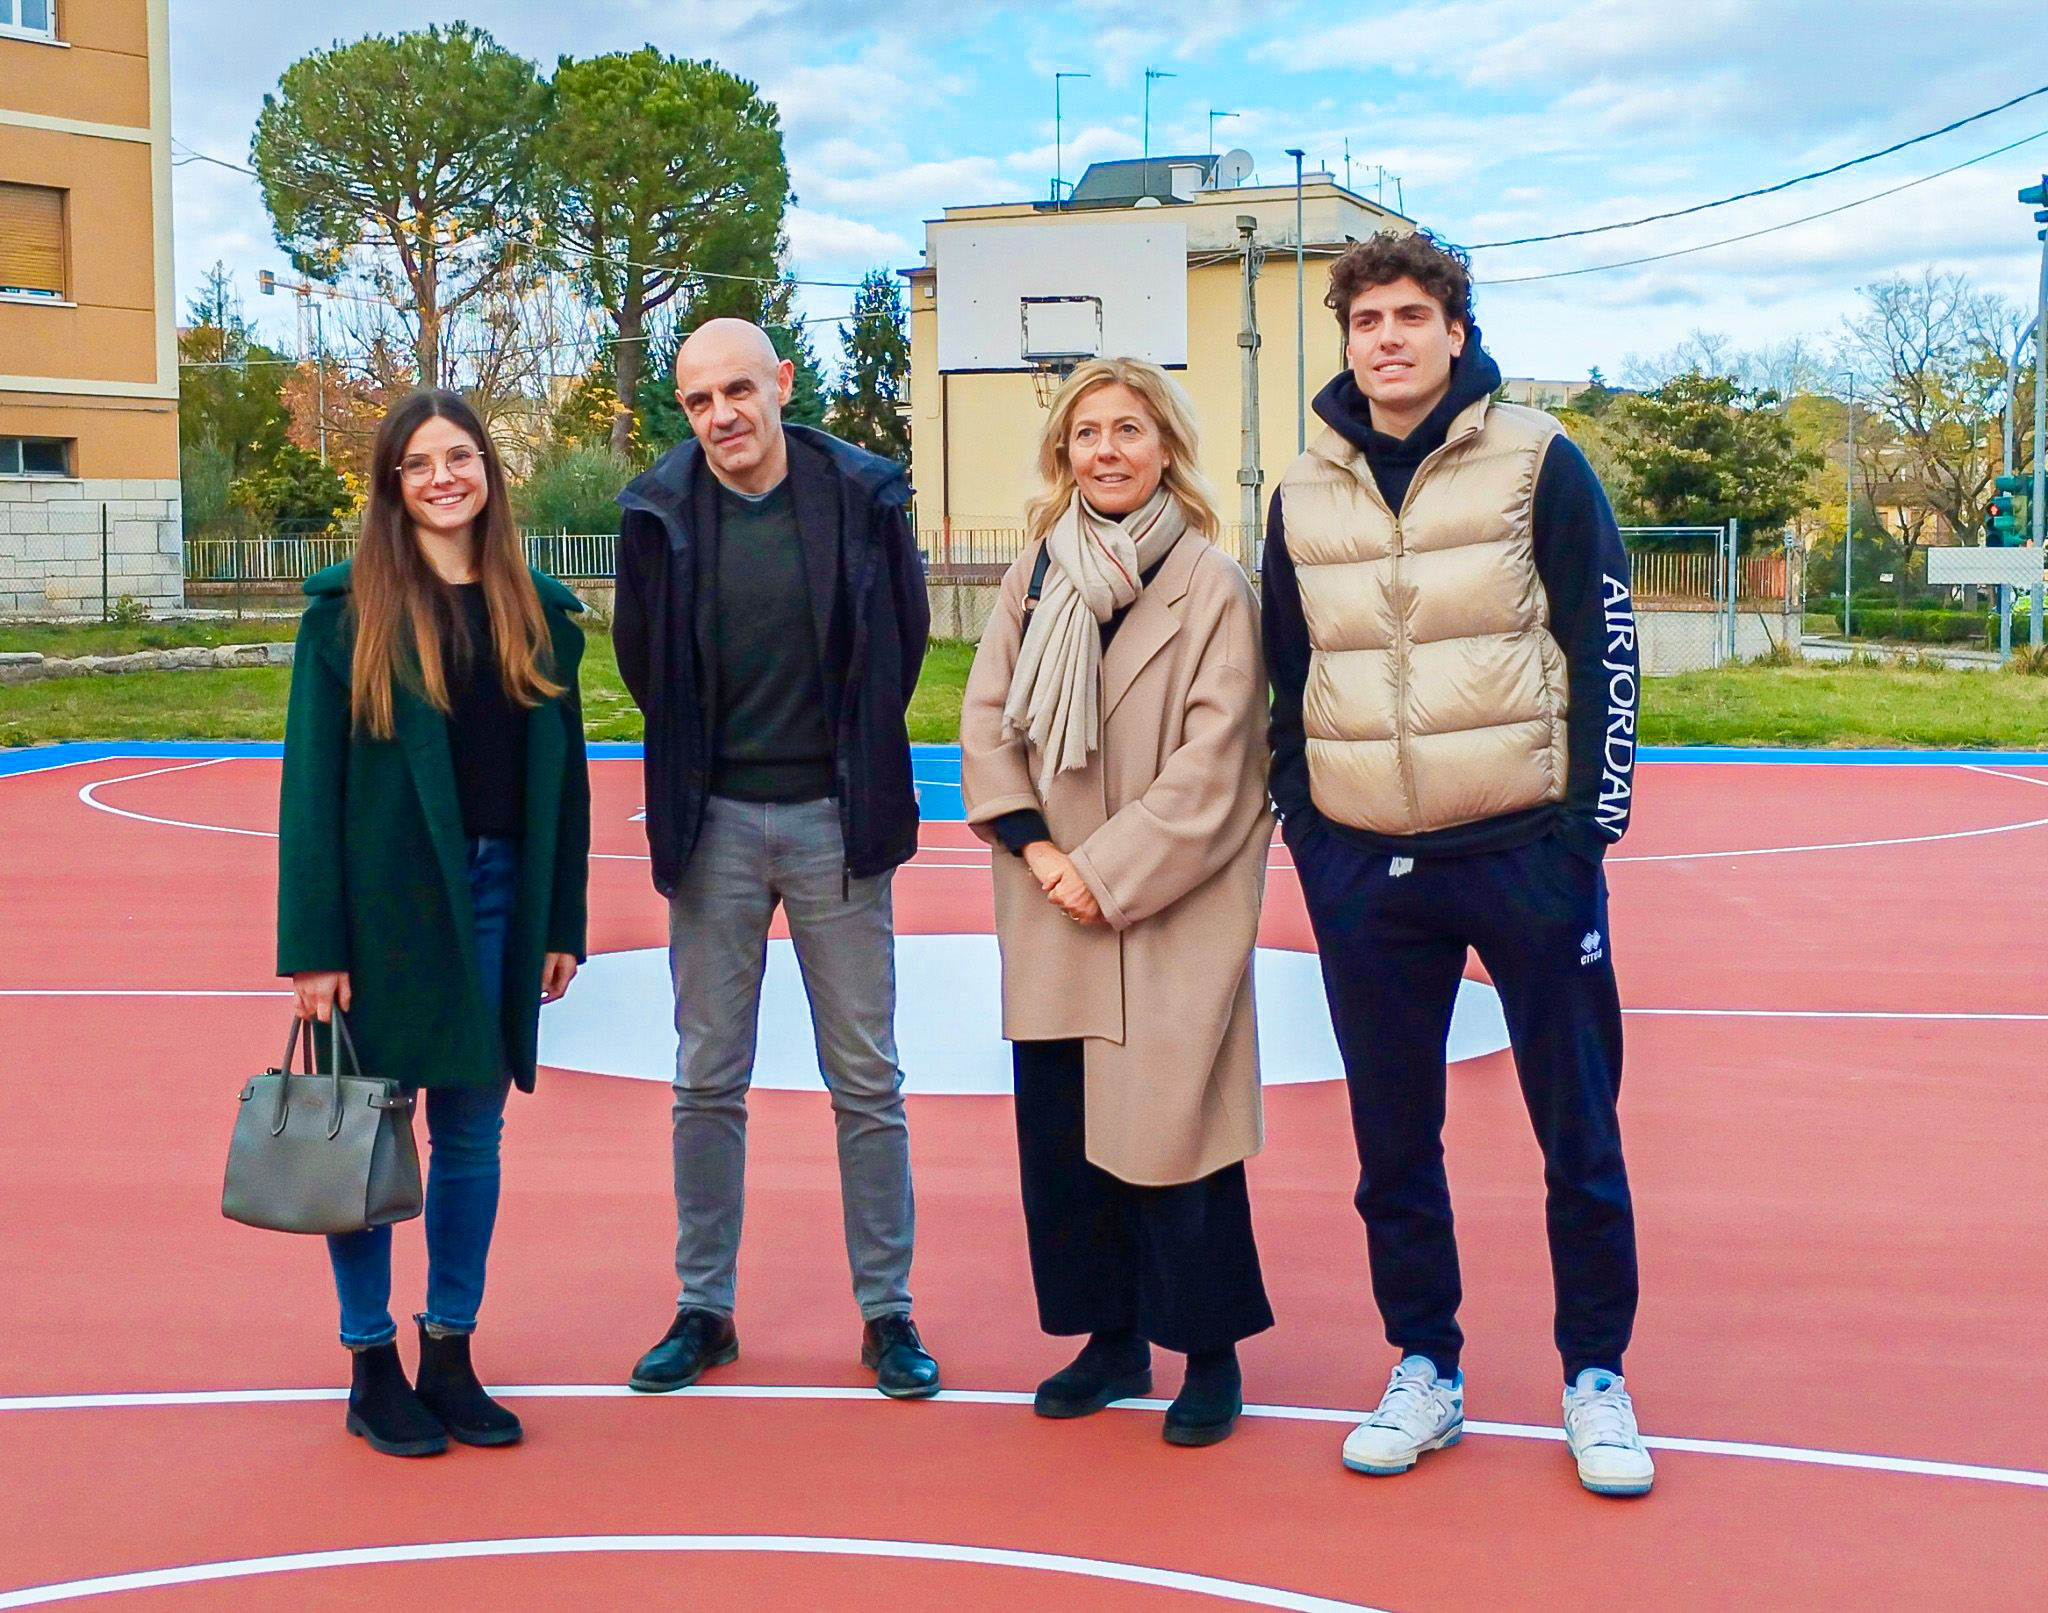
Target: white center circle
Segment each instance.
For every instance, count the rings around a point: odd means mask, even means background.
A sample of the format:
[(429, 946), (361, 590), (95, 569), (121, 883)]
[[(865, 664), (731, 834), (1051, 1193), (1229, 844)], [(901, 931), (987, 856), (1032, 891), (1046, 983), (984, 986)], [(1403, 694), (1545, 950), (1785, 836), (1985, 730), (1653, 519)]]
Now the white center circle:
[[(1007, 1095), (1011, 1090), (1011, 1054), (1000, 1034), (1000, 955), (991, 934), (912, 934), (896, 938), (898, 1054), (911, 1095)], [(650, 948), (595, 955), (584, 965), (565, 999), (542, 1010), (540, 1062), (559, 1069), (665, 1083), (673, 1077), (677, 1046), (667, 951)], [(1318, 959), (1312, 953), (1260, 948), (1254, 959), (1264, 1084), (1284, 1085), (1342, 1080), (1343, 1068), (1331, 1028)], [(771, 940), (761, 996), (754, 1085), (775, 1090), (821, 1090), (811, 1018), (794, 950), (787, 940)], [(1503, 1050), (1510, 1045), (1497, 994), (1486, 983), (1462, 980), (1447, 1041), (1447, 1059), (1457, 1063)]]

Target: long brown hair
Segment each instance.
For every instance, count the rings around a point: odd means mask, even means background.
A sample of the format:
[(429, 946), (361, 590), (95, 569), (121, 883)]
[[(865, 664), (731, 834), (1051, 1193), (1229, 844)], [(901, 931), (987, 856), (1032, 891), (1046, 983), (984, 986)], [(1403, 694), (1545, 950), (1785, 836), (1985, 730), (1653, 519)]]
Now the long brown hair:
[(355, 723), (375, 738), (394, 736), (394, 682), (401, 682), (443, 713), (452, 709), (443, 642), (457, 646), (458, 655), (482, 651), (467, 644), (453, 591), (431, 567), (405, 507), (399, 466), (415, 433), (428, 419), (443, 418), (473, 438), (485, 465), (487, 494), (475, 531), (476, 562), (488, 609), (495, 670), (510, 700), (529, 708), (564, 691), (554, 679), (550, 635), (514, 520), (500, 458), (478, 415), (460, 396), (441, 389), (414, 390), (389, 410), (380, 425), (373, 445), (369, 491), (350, 582), (354, 637), (351, 672), (351, 709)]
[(1072, 418), (1082, 399), (1104, 385), (1123, 384), (1141, 399), (1161, 434), (1167, 459), (1161, 483), (1180, 507), (1189, 529), (1213, 540), (1222, 529), (1214, 490), (1200, 471), (1198, 430), (1193, 408), (1181, 386), (1160, 366), (1136, 358), (1093, 358), (1078, 365), (1054, 397), (1038, 446), (1039, 493), (1026, 504), (1027, 541), (1041, 541), (1076, 497), (1077, 482), (1067, 451)]

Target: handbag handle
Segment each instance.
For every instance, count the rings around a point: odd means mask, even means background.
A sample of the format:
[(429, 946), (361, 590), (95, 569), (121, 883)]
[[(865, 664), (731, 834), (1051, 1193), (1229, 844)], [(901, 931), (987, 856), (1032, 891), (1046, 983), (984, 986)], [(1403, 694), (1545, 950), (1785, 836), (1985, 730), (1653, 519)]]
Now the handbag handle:
[[(271, 1135), (281, 1135), (288, 1121), (290, 1077), (293, 1073), (293, 1062), (302, 1034), (305, 1053), (305, 1075), (317, 1076), (317, 1050), (313, 1022), (293, 1017), (280, 1074), (285, 1078), (278, 1083), (278, 1095), (272, 1118)], [(332, 1008), (332, 1026), (339, 1043), (338, 1049), (332, 1049), (329, 1141), (338, 1135), (342, 1118), (341, 1102), (342, 1052), (346, 1053), (351, 1073), (360, 1079), (360, 1064), (342, 1009), (337, 1005)]]

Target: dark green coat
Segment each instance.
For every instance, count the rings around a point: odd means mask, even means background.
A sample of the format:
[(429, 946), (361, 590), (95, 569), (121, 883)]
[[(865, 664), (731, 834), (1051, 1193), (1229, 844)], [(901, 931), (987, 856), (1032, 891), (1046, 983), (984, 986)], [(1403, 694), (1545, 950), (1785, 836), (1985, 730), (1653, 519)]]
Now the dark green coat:
[(568, 692), (529, 713), (525, 814), (516, 905), (507, 939), (501, 1015), (491, 1024), (478, 973), (466, 847), (444, 714), (400, 686), (394, 688), (394, 739), (378, 741), (351, 729), (348, 562), (312, 576), (296, 647), (285, 742), (280, 818), (278, 972), (345, 971), (352, 977), (349, 1025), (366, 1074), (424, 1087), (487, 1085), (502, 1077), (498, 1051), (523, 1090), (534, 1085), (541, 978), (548, 951), (584, 957), (589, 829), (588, 777), (577, 684), (584, 635), (572, 618), (583, 606), (563, 585), (536, 571), (533, 576), (553, 641), (553, 676)]

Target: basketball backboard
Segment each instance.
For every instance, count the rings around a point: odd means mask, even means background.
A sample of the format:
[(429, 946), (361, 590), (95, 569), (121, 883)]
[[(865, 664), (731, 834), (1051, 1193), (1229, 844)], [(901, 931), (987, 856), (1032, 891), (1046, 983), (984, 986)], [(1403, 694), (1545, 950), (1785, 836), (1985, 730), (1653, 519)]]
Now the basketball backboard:
[(1136, 356), (1176, 369), (1187, 364), (1186, 225), (1178, 220), (1096, 220), (1057, 215), (1013, 221), (952, 225), (933, 233), (933, 249), (938, 279), (938, 359), (941, 372), (1029, 371), (1048, 361), (1100, 355)]

